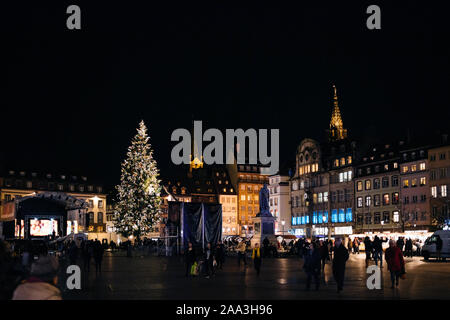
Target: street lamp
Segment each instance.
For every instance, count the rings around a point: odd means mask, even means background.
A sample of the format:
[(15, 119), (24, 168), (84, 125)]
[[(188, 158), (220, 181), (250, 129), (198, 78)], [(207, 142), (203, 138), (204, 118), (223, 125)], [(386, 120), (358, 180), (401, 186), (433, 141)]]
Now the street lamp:
[(284, 236), (284, 230), (285, 220), (283, 220), (281, 221), (282, 227), (282, 233)]

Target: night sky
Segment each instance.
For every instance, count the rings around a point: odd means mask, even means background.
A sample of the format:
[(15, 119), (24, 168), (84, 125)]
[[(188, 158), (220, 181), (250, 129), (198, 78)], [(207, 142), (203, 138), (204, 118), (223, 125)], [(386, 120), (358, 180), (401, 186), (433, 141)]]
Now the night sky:
[[(450, 84), (448, 8), (422, 1), (369, 2), (363, 1), (304, 1), (296, 1), (296, 6), (252, 2), (236, 5), (225, 2), (214, 4), (192, 1), (149, 4), (154, 1), (136, 2), (86, 1), (25, 2), (18, 4), (2, 4), (2, 49), (8, 56), (2, 59), (2, 75), (6, 82), (2, 85), (1, 104), (1, 162), (5, 168), (84, 174), (109, 186), (117, 185), (120, 175), (120, 164), (140, 119), (145, 119), (162, 176), (170, 175), (171, 132), (177, 128), (190, 128), (192, 119), (203, 120), (204, 128), (280, 128), (281, 163), (295, 160), (295, 149), (304, 137), (321, 138), (328, 125), (332, 107), (332, 83), (336, 83), (344, 124), (352, 138), (359, 139), (368, 135), (388, 138), (404, 136), (408, 129), (418, 136), (430, 131), (449, 128), (449, 92)], [(366, 7), (371, 4), (379, 4), (382, 14), (382, 30), (366, 29)], [(66, 7), (74, 3), (81, 7), (82, 30), (66, 29)]]

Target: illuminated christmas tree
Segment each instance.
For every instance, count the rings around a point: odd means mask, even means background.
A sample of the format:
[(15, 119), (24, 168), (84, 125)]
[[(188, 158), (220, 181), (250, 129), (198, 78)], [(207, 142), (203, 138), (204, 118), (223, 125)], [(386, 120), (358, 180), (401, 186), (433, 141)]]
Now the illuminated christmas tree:
[(121, 181), (120, 185), (116, 186), (118, 193), (118, 200), (115, 209), (115, 217), (114, 222), (117, 232), (126, 237), (132, 235), (139, 238), (154, 230), (154, 227), (160, 222), (161, 187), (158, 179), (159, 173), (156, 162), (153, 158), (153, 154), (147, 133), (147, 129), (143, 121), (141, 121), (127, 153), (127, 157), (123, 162), (121, 166)]

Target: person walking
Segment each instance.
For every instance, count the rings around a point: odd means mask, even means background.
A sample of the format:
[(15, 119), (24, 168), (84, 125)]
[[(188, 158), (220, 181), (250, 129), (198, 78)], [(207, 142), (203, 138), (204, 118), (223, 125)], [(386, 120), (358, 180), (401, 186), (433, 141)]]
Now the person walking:
[(391, 284), (392, 282), (391, 288), (394, 288), (394, 282), (398, 288), (399, 282), (399, 278), (401, 274), (404, 269), (404, 262), (403, 255), (401, 249), (397, 247), (395, 241), (391, 239), (389, 242), (389, 247), (385, 253), (385, 259), (388, 265), (388, 270), (390, 271), (391, 279)]
[(270, 249), (269, 247), (270, 243), (269, 239), (266, 236), (263, 241), (263, 253), (265, 258), (268, 257), (268, 256)]
[(204, 252), (204, 258), (205, 268), (206, 278), (208, 278), (209, 279), (213, 274), (214, 276), (214, 268), (213, 263), (214, 259), (214, 255), (213, 251), (211, 247), (211, 243), (207, 243), (207, 246)]
[(436, 247), (437, 257), (437, 261), (438, 261), (442, 260), (441, 255), (441, 251), (443, 246), (443, 242), (440, 236), (438, 235), (436, 235)]
[(252, 258), (254, 263), (254, 267), (256, 271), (259, 277), (261, 265), (261, 255), (259, 245), (258, 243), (255, 243), (255, 247), (252, 251)]
[(306, 290), (309, 290), (310, 288), (312, 278), (314, 278), (315, 285), (315, 289), (318, 290), (319, 288), (319, 279), (321, 268), (321, 254), (317, 245), (314, 241), (310, 246), (304, 258), (304, 262), (303, 267), (307, 275)]
[(409, 238), (408, 238), (405, 243), (405, 256), (408, 257), (412, 257), (413, 249), (412, 240)]
[(327, 244), (325, 242), (321, 241), (318, 250), (320, 252), (321, 264), (321, 269), (323, 272), (326, 264), (327, 259), (328, 260), (330, 260), (328, 248)]
[(383, 250), (382, 247), (382, 243), (383, 241), (377, 236), (376, 235), (372, 244), (373, 246), (373, 253), (376, 267), (377, 265), (378, 267), (378, 259), (380, 262), (380, 268), (382, 268), (382, 260), (383, 262), (382, 255)]
[(335, 240), (334, 255), (332, 265), (333, 274), (336, 282), (337, 282), (337, 292), (340, 293), (343, 289), (345, 273), (345, 267), (346, 263), (349, 258), (349, 254), (347, 249), (342, 243), (341, 237)]
[(82, 256), (83, 262), (83, 266), (84, 270), (90, 271), (90, 262), (92, 254), (92, 247), (90, 242), (88, 241), (83, 241), (81, 247)]
[(369, 265), (369, 263), (370, 261), (373, 248), (372, 246), (372, 242), (368, 236), (366, 236), (364, 240), (364, 242), (366, 258), (365, 263), (366, 261), (366, 269)]
[(216, 253), (217, 269), (222, 269), (225, 258), (225, 247), (223, 243), (219, 240), (217, 245), (216, 248)]
[(192, 265), (194, 264), (195, 260), (195, 252), (193, 248), (193, 246), (191, 242), (188, 242), (188, 247), (185, 252), (185, 276), (188, 277), (191, 271)]
[(353, 251), (353, 242), (349, 237), (348, 242), (348, 249), (349, 253), (352, 253)]
[(401, 251), (403, 255), (404, 241), (403, 237), (399, 237), (399, 239), (398, 239), (396, 244), (399, 249), (401, 250)]
[(247, 266), (246, 257), (246, 245), (244, 240), (243, 240), (237, 245), (238, 257), (238, 266), (240, 266), (240, 262), (242, 258), (244, 263), (245, 268)]
[(355, 254), (359, 254), (359, 247), (360, 243), (358, 239), (358, 238), (355, 237), (354, 242), (353, 249), (354, 247), (354, 252)]
[(94, 242), (93, 254), (95, 263), (96, 273), (101, 273), (101, 268), (103, 255), (104, 251), (103, 247), (98, 239)]

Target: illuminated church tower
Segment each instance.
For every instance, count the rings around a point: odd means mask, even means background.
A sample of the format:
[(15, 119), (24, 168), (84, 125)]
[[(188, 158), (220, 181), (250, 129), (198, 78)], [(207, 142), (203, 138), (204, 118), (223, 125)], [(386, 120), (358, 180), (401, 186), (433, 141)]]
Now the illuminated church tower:
[(331, 118), (330, 125), (330, 130), (329, 139), (332, 141), (341, 140), (347, 138), (347, 129), (344, 129), (340, 111), (338, 103), (337, 94), (335, 85), (333, 85), (334, 93), (333, 103), (334, 105)]

